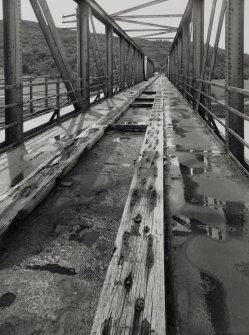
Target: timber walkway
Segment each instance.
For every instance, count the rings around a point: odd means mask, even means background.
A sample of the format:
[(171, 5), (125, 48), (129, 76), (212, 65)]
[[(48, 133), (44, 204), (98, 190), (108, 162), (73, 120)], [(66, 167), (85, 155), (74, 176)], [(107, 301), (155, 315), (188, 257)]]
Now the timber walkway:
[[(6, 214), (19, 226), (13, 225), (1, 241), (0, 268), (0, 304), (4, 301), (6, 306), (0, 309), (0, 333), (24, 335), (36, 333), (53, 334), (172, 334), (178, 329), (181, 334), (208, 334), (222, 333), (246, 334), (249, 328), (247, 311), (249, 287), (248, 282), (248, 208), (249, 198), (248, 177), (223, 148), (217, 137), (211, 132), (178, 91), (164, 76), (137, 85), (141, 97), (130, 89), (133, 94), (122, 93), (127, 100), (117, 117), (103, 117), (105, 130), (97, 143), (82, 156), (78, 147), (62, 156), (65, 161), (62, 170), (56, 159), (56, 171), (65, 171), (53, 190), (45, 199), (35, 212), (27, 218), (11, 216), (16, 205), (24, 216), (22, 206), (38, 206), (36, 191), (48, 194), (56, 176), (48, 172), (54, 169), (54, 164), (45, 168), (51, 183), (40, 185), (39, 168), (21, 184), (8, 192), (14, 200), (6, 212), (2, 213), (2, 223)], [(75, 152), (78, 164), (69, 172)], [(90, 130), (84, 130), (88, 135), (88, 141), (92, 139)], [(97, 129), (94, 124), (88, 129)]]

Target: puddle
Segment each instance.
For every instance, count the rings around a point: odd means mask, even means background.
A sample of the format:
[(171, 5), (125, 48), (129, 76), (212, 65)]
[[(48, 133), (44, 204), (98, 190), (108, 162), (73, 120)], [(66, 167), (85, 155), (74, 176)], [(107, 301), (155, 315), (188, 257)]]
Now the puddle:
[(96, 231), (90, 231), (88, 232), (87, 232), (83, 235), (82, 240), (82, 241), (86, 246), (90, 247), (96, 242), (100, 235), (100, 233)]
[(198, 184), (197, 194), (201, 195), (205, 195), (206, 197), (210, 197), (218, 200), (222, 200), (228, 202), (242, 202), (248, 203), (249, 201), (245, 194), (243, 194), (241, 186), (236, 183), (228, 178), (222, 176), (218, 174), (208, 172), (200, 176), (195, 176), (191, 179)]
[(206, 303), (211, 320), (214, 328), (217, 334), (223, 334), (228, 332), (230, 327), (229, 322), (228, 309), (226, 303), (226, 294), (222, 284), (216, 279), (212, 276), (204, 272), (200, 272), (202, 282), (201, 285), (205, 298)]
[[(246, 334), (249, 327), (248, 311), (249, 307), (248, 299), (249, 285), (248, 277), (249, 273), (248, 257), (249, 251), (247, 225), (248, 217), (247, 204), (249, 200), (241, 182), (237, 182), (232, 176), (215, 173), (211, 169), (220, 170), (214, 167), (217, 163), (217, 158), (213, 159), (214, 155), (207, 151), (190, 149), (177, 153), (177, 159), (171, 152), (171, 162), (172, 184), (170, 192), (170, 206), (173, 217), (173, 222), (172, 226), (173, 236), (175, 271), (174, 275), (178, 302), (177, 312), (179, 316), (180, 334), (203, 334), (207, 335), (216, 334)], [(219, 152), (213, 149), (216, 158)]]
[(190, 219), (195, 219), (207, 225), (215, 226), (225, 224), (226, 220), (224, 216), (224, 214), (217, 210), (207, 207), (191, 204), (186, 203), (181, 209), (180, 212), (181, 214)]
[(13, 304), (16, 298), (16, 295), (12, 293), (8, 292), (9, 293), (6, 293), (0, 297), (0, 309), (4, 309), (7, 308)]
[(179, 155), (179, 162), (189, 168), (203, 168), (206, 164), (207, 166), (207, 159), (204, 155), (200, 153), (201, 154), (195, 153), (197, 154), (185, 152), (180, 154)]
[(73, 276), (71, 275), (76, 275), (76, 273), (75, 269), (71, 268), (69, 268), (63, 267), (57, 264), (48, 264), (40, 266), (42, 265), (27, 266), (27, 269), (35, 271), (47, 271), (51, 273), (54, 273), (64, 275)]

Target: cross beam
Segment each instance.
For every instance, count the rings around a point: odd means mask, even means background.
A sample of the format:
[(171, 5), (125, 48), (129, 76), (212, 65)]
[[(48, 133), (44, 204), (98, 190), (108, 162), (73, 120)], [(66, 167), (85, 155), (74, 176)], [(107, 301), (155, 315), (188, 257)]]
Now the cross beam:
[[(184, 15), (182, 14), (163, 14), (161, 15), (134, 15), (122, 16), (122, 18), (129, 19), (140, 18), (138, 19), (143, 18), (180, 18)], [(114, 19), (118, 18), (120, 16), (113, 16)]]
[(118, 12), (111, 15), (112, 17), (121, 15), (127, 13), (132, 12), (139, 9), (146, 8), (150, 6), (156, 5), (156, 4), (167, 1), (168, 0), (156, 0), (154, 1), (153, 1), (140, 5), (134, 7)]
[[(158, 33), (143, 35), (139, 36), (135, 36), (135, 38), (143, 38), (147, 37), (154, 36), (162, 34), (162, 32), (158, 32)], [(163, 33), (171, 33), (174, 31), (170, 30), (166, 32)]]
[(177, 27), (168, 26), (162, 25), (151, 23), (150, 23), (139, 21), (130, 20), (121, 18), (122, 17), (118, 17), (114, 19), (117, 21), (121, 21), (123, 22), (136, 24), (140, 25), (144, 25), (157, 27), (169, 29), (173, 29), (177, 30)]

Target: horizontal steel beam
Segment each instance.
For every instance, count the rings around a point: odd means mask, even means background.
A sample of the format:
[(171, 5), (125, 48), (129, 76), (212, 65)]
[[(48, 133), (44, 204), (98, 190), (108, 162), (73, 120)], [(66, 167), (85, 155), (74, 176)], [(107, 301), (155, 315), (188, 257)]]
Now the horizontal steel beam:
[[(152, 34), (143, 35), (139, 36), (134, 36), (137, 38), (143, 38), (153, 36), (162, 35), (160, 34), (171, 33), (175, 31), (170, 30), (166, 32), (159, 32)], [(161, 36), (164, 37), (168, 37), (166, 36)]]
[(128, 23), (143, 25), (158, 27), (162, 28), (166, 28), (170, 29), (172, 28), (177, 30), (177, 27), (168, 26), (155, 24), (153, 23), (149, 23), (140, 21), (136, 21), (132, 20), (124, 19), (122, 17), (118, 17), (114, 19), (117, 21), (120, 21)]
[[(174, 37), (160, 37), (162, 38), (158, 37), (157, 38), (155, 37), (156, 38), (150, 37), (148, 38), (144, 38), (147, 40), (174, 40)], [(137, 38), (139, 37), (134, 37)]]
[(156, 32), (163, 31), (161, 32), (166, 31), (169, 29), (161, 29), (163, 28), (159, 29), (149, 29), (143, 28), (145, 29), (127, 29), (123, 31), (128, 32), (143, 32), (152, 31)]
[[(161, 15), (135, 15), (121, 16), (121, 18), (129, 19), (138, 18), (180, 18), (184, 15), (182, 14), (163, 14)], [(113, 16), (114, 19), (118, 18), (120, 16)]]
[(140, 47), (129, 37), (119, 25), (115, 22), (113, 18), (108, 15), (95, 1), (91, 0), (73, 0), (78, 3), (79, 2), (84, 1), (88, 4), (92, 11), (93, 16), (105, 25), (108, 25), (113, 27), (113, 29), (114, 33), (121, 37), (125, 38), (125, 40), (135, 48), (142, 54), (144, 55), (144, 53)]
[(62, 21), (63, 24), (73, 23), (77, 23), (77, 20), (72, 20), (68, 21)]
[(116, 13), (114, 13), (110, 16), (116, 16), (131, 12), (132, 12), (139, 9), (146, 8), (150, 6), (155, 5), (162, 2), (166, 1), (168, 0), (156, 0), (154, 1), (153, 1), (140, 5), (124, 10)]
[(64, 19), (65, 18), (72, 17), (76, 17), (76, 14), (72, 14), (68, 15), (63, 15), (62, 18)]

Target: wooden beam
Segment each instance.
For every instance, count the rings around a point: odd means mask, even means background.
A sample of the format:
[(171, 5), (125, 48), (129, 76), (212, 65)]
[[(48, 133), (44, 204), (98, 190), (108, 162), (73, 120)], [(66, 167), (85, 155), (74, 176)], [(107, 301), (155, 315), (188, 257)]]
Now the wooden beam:
[(135, 11), (139, 9), (146, 8), (150, 6), (152, 6), (166, 1), (168, 0), (155, 0), (144, 4), (133, 7), (119, 12), (114, 13), (110, 16), (114, 17), (112, 16), (117, 16), (127, 13)]
[(84, 102), (81, 95), (79, 91), (79, 87), (76, 81), (76, 77), (75, 77), (67, 59), (65, 51), (58, 33), (56, 27), (49, 9), (47, 5), (46, 0), (30, 0), (30, 2), (37, 18), (39, 24), (52, 54), (61, 76), (64, 81), (67, 90), (69, 94), (70, 99), (74, 105), (75, 110), (84, 109)]
[(164, 162), (164, 121), (163, 98), (163, 83), (160, 84), (155, 100), (139, 158), (136, 167), (115, 244), (115, 250), (107, 271), (92, 329), (90, 335), (113, 334), (153, 334), (162, 335), (166, 334), (164, 258), (164, 174), (163, 170)]
[(120, 21), (128, 23), (136, 24), (141, 25), (145, 25), (150, 26), (163, 28), (170, 29), (176, 29), (177, 31), (177, 27), (168, 26), (162, 25), (151, 23), (147, 23), (145, 22), (132, 20), (124, 19), (122, 17), (118, 17), (114, 19), (117, 21)]
[(5, 129), (5, 144), (10, 145), (22, 139), (23, 135), (23, 101), (22, 78), (22, 60), (21, 37), (21, 7), (20, 0), (3, 0), (3, 23), (4, 45), (4, 78), (5, 86), (11, 86), (5, 90), (5, 105), (15, 105), (11, 107), (8, 107), (5, 111), (5, 124), (8, 125), (15, 124), (9, 128)]

